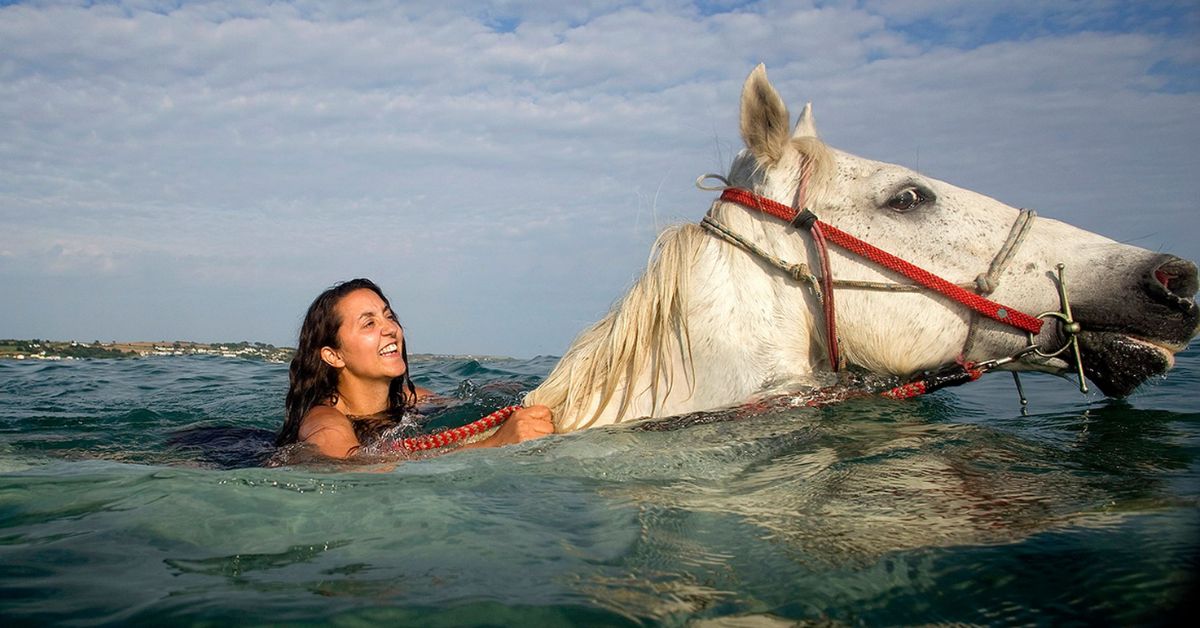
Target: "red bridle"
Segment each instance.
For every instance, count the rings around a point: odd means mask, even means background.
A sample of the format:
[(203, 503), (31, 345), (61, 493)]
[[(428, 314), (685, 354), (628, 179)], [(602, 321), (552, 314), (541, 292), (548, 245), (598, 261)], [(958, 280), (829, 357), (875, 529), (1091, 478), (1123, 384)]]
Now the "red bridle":
[(799, 210), (741, 188), (724, 188), (720, 199), (771, 215), (807, 231), (812, 235), (821, 265), (822, 297), (831, 368), (838, 371), (839, 361), (832, 279), (825, 242), (829, 241), (850, 252), (907, 277), (926, 289), (936, 292), (984, 316), (1034, 335), (1041, 331), (1043, 320), (969, 291), (930, 272), (821, 221), (807, 208)]
[[(808, 209), (798, 210), (744, 189), (725, 187), (719, 200), (733, 203), (768, 214), (808, 231), (812, 236), (821, 266), (821, 297), (825, 319), (831, 368), (836, 371), (840, 369), (833, 291), (834, 283), (828, 259), (826, 240), (831, 241), (844, 249), (909, 278), (924, 288), (936, 292), (985, 316), (1028, 333), (1031, 340), (1042, 328), (1043, 320), (971, 292), (936, 275), (821, 221)], [(1037, 349), (1032, 345), (1012, 357), (975, 364), (963, 362), (884, 392), (883, 396), (895, 399), (914, 397), (947, 386), (951, 386), (978, 379), (985, 371), (1016, 359)], [(412, 452), (440, 448), (480, 434), (504, 422), (522, 406), (509, 406), (467, 425), (439, 433), (404, 439), (393, 444), (394, 449)], [(807, 177), (802, 177), (799, 197), (803, 196)], [(1064, 320), (1072, 324), (1068, 308)], [(740, 239), (742, 246), (752, 246)]]

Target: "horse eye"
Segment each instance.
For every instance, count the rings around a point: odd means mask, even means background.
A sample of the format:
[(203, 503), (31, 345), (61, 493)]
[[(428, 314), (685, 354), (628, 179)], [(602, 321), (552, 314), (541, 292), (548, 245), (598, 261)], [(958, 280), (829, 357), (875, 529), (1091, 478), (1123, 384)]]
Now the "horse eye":
[(907, 212), (929, 200), (919, 189), (910, 187), (904, 189), (887, 201), (887, 204), (891, 209), (902, 212)]

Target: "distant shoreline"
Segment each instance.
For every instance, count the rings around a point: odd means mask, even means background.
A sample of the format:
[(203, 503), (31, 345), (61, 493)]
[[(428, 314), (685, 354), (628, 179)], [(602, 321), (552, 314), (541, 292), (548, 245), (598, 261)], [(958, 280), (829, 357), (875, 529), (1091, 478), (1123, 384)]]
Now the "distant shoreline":
[[(206, 343), (183, 341), (94, 342), (88, 343), (72, 341), (0, 339), (0, 360), (37, 360), (120, 359), (154, 357), (207, 355), (224, 358), (237, 358), (282, 363), (290, 362), (296, 350), (291, 347), (278, 347), (266, 343), (242, 341), (238, 342)], [(410, 354), (409, 361), (418, 362), (437, 360), (471, 360), (483, 362), (512, 359), (504, 356), (480, 355)]]
[(135, 358), (157, 356), (177, 356), (208, 355), (227, 358), (239, 358), (278, 362), (290, 361), (295, 349), (288, 347), (277, 347), (271, 344), (246, 342), (204, 343), (181, 341), (96, 342), (59, 341), (38, 339), (26, 340), (0, 339), (0, 359), (33, 360), (50, 360), (108, 358)]

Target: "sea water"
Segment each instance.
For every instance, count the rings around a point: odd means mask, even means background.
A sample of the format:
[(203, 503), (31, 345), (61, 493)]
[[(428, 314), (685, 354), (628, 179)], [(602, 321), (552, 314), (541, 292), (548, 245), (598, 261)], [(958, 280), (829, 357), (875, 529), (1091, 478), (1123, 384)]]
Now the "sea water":
[[(1125, 401), (1080, 394), (1071, 382), (1051, 376), (1024, 376), (1029, 412), (1023, 415), (1009, 375), (994, 372), (975, 384), (909, 401), (861, 398), (819, 408), (793, 404), (786, 399), (674, 421), (597, 429), (504, 447), (358, 467), (310, 462), (274, 467), (270, 438), (281, 422), (287, 365), (204, 357), (39, 362), (0, 361), (0, 625), (668, 625), (829, 623), (834, 624), (1165, 624), (1180, 616), (1200, 565), (1200, 353), (1193, 347), (1179, 356), (1175, 370)], [(488, 361), (438, 360), (412, 364), (418, 383), (460, 400), (459, 414), (479, 415), (511, 402), (547, 375), (553, 359)]]

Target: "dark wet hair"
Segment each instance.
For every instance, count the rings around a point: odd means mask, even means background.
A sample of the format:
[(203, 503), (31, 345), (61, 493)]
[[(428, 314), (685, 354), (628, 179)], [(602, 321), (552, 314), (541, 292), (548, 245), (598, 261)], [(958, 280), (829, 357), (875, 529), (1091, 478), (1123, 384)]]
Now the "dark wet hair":
[[(320, 354), (322, 347), (339, 347), (337, 332), (342, 323), (336, 311), (336, 305), (347, 295), (359, 289), (369, 289), (379, 296), (390, 309), (390, 303), (379, 287), (369, 279), (359, 278), (336, 284), (323, 292), (309, 306), (300, 330), (296, 352), (290, 364), (289, 387), (285, 402), (285, 419), (275, 442), (277, 447), (297, 442), (301, 423), (305, 415), (316, 405), (337, 403), (338, 398), (338, 371), (323, 360)], [(415, 404), (416, 392), (406, 367), (405, 374), (392, 380), (389, 390), (389, 409), (387, 415), (397, 417)], [(361, 441), (364, 437), (363, 428), (370, 432), (377, 432), (383, 427), (378, 420), (356, 421), (352, 422)], [(408, 361), (405, 343), (401, 342), (402, 359), (407, 367)]]

